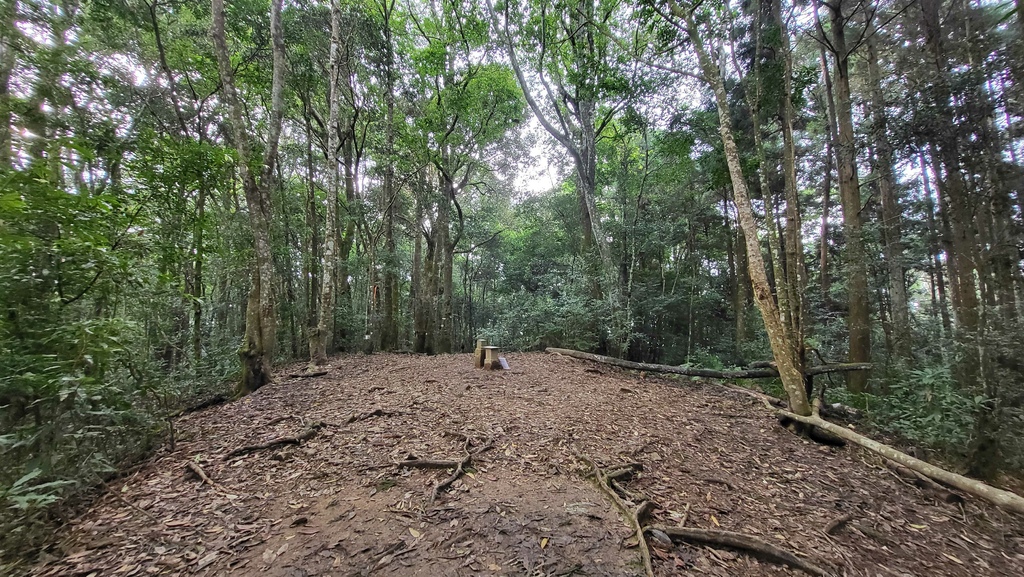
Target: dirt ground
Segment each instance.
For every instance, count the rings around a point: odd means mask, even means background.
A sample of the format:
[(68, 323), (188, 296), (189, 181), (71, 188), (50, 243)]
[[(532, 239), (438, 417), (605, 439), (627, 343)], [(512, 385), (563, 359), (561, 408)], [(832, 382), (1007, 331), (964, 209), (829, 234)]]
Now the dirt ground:
[[(837, 575), (890, 576), (1024, 575), (1024, 520), (971, 498), (951, 505), (899, 478), (877, 458), (856, 448), (831, 448), (811, 443), (781, 428), (758, 401), (714, 384), (663, 379), (560, 356), (533, 353), (506, 355), (512, 370), (489, 372), (473, 368), (471, 356), (358, 355), (333, 358), (323, 377), (288, 377), (304, 367), (285, 367), (271, 385), (244, 399), (183, 416), (176, 423), (177, 446), (160, 451), (144, 468), (110, 485), (112, 489), (55, 537), (54, 555), (31, 569), (30, 575), (268, 575), (286, 577), (329, 575), (453, 576), (460, 575), (643, 575), (643, 570), (630, 527), (589, 476), (588, 458), (603, 468), (636, 461), (644, 467), (626, 488), (656, 502), (655, 523), (743, 532), (792, 551)], [(733, 550), (686, 544), (652, 551), (656, 575), (786, 575), (803, 573)], [(450, 477), (453, 470), (400, 467), (395, 462), (410, 459), (460, 460), (474, 451), (466, 473), (433, 500), (434, 486)], [(304, 442), (225, 458), (231, 450), (305, 432), (314, 435)], [(201, 481), (186, 463), (196, 463), (214, 484)], [(824, 528), (845, 515), (850, 520), (828, 535)]]

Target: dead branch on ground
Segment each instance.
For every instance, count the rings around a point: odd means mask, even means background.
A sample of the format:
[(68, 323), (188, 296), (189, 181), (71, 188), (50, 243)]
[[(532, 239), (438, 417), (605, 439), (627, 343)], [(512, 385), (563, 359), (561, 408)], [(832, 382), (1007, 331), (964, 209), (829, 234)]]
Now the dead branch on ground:
[[(718, 379), (774, 378), (779, 376), (778, 370), (772, 368), (722, 371), (718, 370), (635, 362), (606, 356), (587, 353), (573, 350), (548, 347), (546, 352), (592, 361), (628, 369)], [(805, 375), (815, 375), (828, 373), (867, 370), (872, 368), (871, 363), (842, 363), (836, 364), (808, 367), (805, 371)]]
[(299, 419), (300, 417), (293, 415), (287, 415), (283, 416), (279, 416), (267, 422), (263, 427), (269, 427), (291, 419)]
[[(856, 433), (845, 427), (836, 425), (816, 416), (803, 416), (773, 407), (773, 402), (778, 403), (777, 399), (770, 399), (765, 395), (743, 389), (738, 389), (761, 400), (769, 410), (784, 418), (817, 428), (844, 440), (857, 444), (896, 463), (941, 483), (986, 500), (1003, 509), (1024, 515), (1024, 498), (1011, 492), (993, 487), (987, 484), (940, 468), (896, 450), (888, 446)], [(635, 370), (670, 373), (713, 378), (752, 378), (753, 371), (715, 371), (641, 363), (565, 349), (547, 348), (548, 352)], [(849, 363), (806, 368), (805, 375), (871, 369), (870, 363)], [(777, 376), (777, 371), (772, 374), (763, 376)]]
[(170, 415), (169, 418), (175, 418), (211, 407), (225, 403), (230, 400), (229, 396), (218, 394), (210, 398), (188, 407), (180, 410), (175, 413)]
[(395, 466), (402, 467), (432, 469), (454, 469), (453, 473), (445, 480), (436, 485), (429, 501), (433, 502), (457, 480), (464, 474), (466, 469), (472, 461), (473, 457), (493, 447), (491, 440), (471, 451), (473, 438), (460, 434), (464, 441), (463, 451), (465, 456), (459, 461), (451, 460), (441, 460), (413, 458), (395, 462)]
[(115, 491), (97, 475), (96, 477), (102, 487), (111, 495), (123, 504), (136, 511), (144, 515), (154, 523), (161, 524), (161, 521), (158, 519), (151, 513), (142, 509), (129, 501), (121, 495), (119, 491)]
[(817, 566), (801, 559), (794, 554), (750, 535), (721, 530), (659, 526), (645, 527), (647, 531), (655, 530), (660, 531), (675, 540), (680, 540), (724, 547), (741, 550), (753, 553), (767, 560), (801, 570), (809, 574), (821, 577), (827, 576), (832, 574)]
[(1024, 498), (1011, 492), (997, 488), (977, 480), (942, 469), (859, 434), (845, 427), (839, 426), (814, 416), (802, 416), (787, 411), (776, 409), (766, 404), (767, 408), (786, 418), (819, 428), (845, 440), (856, 444), (883, 457), (924, 476), (990, 502), (1002, 509), (1024, 515)]
[(234, 449), (224, 456), (222, 460), (228, 460), (234, 457), (283, 445), (298, 445), (313, 438), (327, 424), (318, 421), (312, 424), (300, 434), (295, 436), (280, 437), (262, 444), (246, 446)]
[(205, 483), (209, 485), (217, 491), (223, 494), (231, 494), (228, 490), (213, 480), (198, 463), (190, 460), (185, 461), (186, 467)]
[(445, 460), (415, 459), (405, 459), (407, 460), (395, 462), (394, 465), (400, 467), (432, 469), (448, 469), (458, 467), (461, 461)]

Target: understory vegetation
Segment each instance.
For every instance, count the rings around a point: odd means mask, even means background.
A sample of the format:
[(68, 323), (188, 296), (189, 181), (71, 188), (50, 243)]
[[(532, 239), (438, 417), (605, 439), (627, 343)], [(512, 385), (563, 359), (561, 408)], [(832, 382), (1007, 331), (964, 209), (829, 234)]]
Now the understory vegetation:
[(0, 21), (0, 559), (26, 555), (72, 512), (78, 498), (168, 442), (170, 418), (211, 397), (249, 394), (270, 381), (274, 365), (344, 352), (406, 351), (430, 354), (469, 352), (480, 337), (511, 351), (569, 348), (651, 363), (729, 368), (775, 359), (783, 380), (762, 383), (798, 405), (793, 381), (807, 365), (870, 361), (874, 369), (830, 377), (826, 400), (859, 408), (871, 424), (985, 480), (1024, 472), (1024, 366), (1019, 355), (1024, 293), (1024, 30), (1020, 2), (958, 2), (938, 0), (689, 2), (580, 0), (414, 1), (375, 0), (203, 2), (188, 0), (2, 0)]

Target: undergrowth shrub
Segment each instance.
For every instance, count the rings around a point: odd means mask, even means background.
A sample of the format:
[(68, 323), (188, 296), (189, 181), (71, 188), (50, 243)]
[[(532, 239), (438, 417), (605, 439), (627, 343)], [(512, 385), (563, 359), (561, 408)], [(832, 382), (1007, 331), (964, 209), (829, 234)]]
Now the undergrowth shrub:
[(33, 352), (12, 339), (0, 340), (0, 560), (26, 556), (49, 535), (53, 524), (64, 518), (80, 494), (152, 452), (165, 433), (167, 417), (197, 399), (228, 390), (225, 378), (238, 371), (235, 366), (227, 373), (227, 350), (217, 351), (198, 366), (171, 371), (137, 350), (142, 340), (138, 326), (122, 321), (95, 319), (68, 324), (53, 331), (49, 339), (52, 353)]

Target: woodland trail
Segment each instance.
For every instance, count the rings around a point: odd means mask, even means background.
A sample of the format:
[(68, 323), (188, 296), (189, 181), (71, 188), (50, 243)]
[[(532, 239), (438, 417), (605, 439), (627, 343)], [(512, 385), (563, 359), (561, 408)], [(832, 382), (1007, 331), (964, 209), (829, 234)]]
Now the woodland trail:
[[(819, 446), (783, 430), (757, 400), (712, 384), (653, 377), (560, 356), (534, 353), (506, 355), (513, 370), (490, 372), (474, 369), (470, 355), (422, 356), (392, 354), (333, 357), (324, 376), (290, 379), (300, 366), (283, 369), (276, 382), (239, 401), (180, 417), (175, 450), (164, 449), (136, 473), (109, 484), (112, 488), (55, 537), (60, 553), (31, 569), (30, 575), (360, 575), (644, 575), (637, 547), (629, 548), (633, 532), (588, 474), (587, 458), (604, 467), (636, 462), (644, 468), (625, 488), (657, 501), (654, 523), (741, 532), (785, 548), (839, 575), (930, 576), (1020, 575), (1024, 562), (1024, 520), (970, 497), (962, 504), (944, 503), (892, 473), (878, 458), (858, 449)], [(756, 559), (744, 552), (690, 545), (651, 549), (656, 575), (803, 575), (796, 570)], [(460, 461), (467, 450), (474, 453), (466, 472), (431, 501), (436, 485), (451, 478), (451, 470), (399, 467), (393, 463), (413, 458)], [(232, 450), (306, 432), (309, 440), (225, 458)]]

